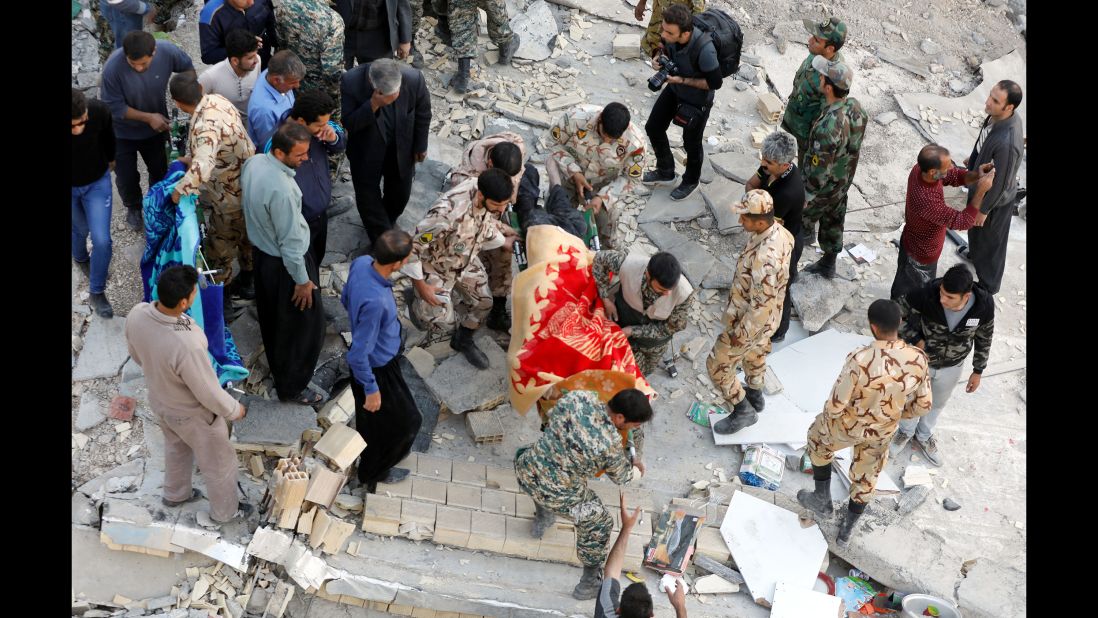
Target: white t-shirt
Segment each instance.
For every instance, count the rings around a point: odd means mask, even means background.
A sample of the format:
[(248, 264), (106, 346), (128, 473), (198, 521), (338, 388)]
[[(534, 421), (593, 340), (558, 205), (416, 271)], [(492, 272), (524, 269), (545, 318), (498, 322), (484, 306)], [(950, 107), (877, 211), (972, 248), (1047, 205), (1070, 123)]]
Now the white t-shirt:
[(227, 58), (210, 67), (197, 78), (203, 87), (206, 94), (218, 94), (232, 102), (239, 112), (242, 120), (246, 122), (248, 101), (257, 81), (260, 71), (259, 63), (247, 74), (243, 78), (236, 75)]

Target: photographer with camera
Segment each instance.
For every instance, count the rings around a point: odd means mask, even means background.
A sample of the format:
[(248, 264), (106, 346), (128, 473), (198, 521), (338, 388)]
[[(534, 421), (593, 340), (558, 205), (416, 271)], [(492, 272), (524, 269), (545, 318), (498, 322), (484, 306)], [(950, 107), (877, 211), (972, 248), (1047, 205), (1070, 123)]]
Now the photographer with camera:
[(671, 185), (676, 179), (674, 161), (666, 133), (672, 121), (683, 128), (683, 140), (687, 156), (686, 168), (681, 183), (671, 193), (671, 200), (682, 200), (692, 194), (698, 186), (703, 158), (702, 138), (715, 93), (723, 84), (722, 68), (718, 58), (718, 52), (710, 32), (695, 30), (694, 18), (687, 7), (673, 4), (664, 11), (660, 35), (665, 44), (659, 55), (654, 58), (653, 65), (658, 71), (648, 82), (649, 90), (656, 91), (663, 88), (652, 109), (645, 128), (656, 155), (657, 169), (644, 174), (642, 181), (646, 184)]

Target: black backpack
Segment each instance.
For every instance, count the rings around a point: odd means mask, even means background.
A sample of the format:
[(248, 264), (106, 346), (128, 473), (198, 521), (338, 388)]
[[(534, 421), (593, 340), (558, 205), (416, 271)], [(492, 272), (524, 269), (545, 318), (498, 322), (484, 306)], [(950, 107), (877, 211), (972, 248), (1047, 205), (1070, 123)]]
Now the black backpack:
[[(728, 77), (737, 72), (739, 68), (743, 38), (742, 32), (736, 21), (726, 13), (716, 8), (710, 8), (692, 17), (695, 28), (708, 34), (714, 43), (721, 71), (722, 77)], [(693, 58), (694, 65), (697, 66), (697, 58)]]

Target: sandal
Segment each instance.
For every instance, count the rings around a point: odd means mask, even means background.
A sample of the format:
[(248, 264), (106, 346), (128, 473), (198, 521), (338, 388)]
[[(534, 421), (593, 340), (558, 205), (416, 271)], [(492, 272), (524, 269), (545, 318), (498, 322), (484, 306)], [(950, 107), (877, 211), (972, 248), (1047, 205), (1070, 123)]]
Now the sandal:
[(320, 404), (324, 399), (323, 395), (308, 388), (306, 388), (297, 395), (291, 398), (283, 399), (283, 401), (304, 405), (311, 406)]
[(168, 507), (172, 507), (172, 508), (180, 506), (186, 503), (189, 503), (204, 497), (201, 491), (196, 488), (192, 488), (192, 493), (189, 498), (179, 501), (171, 501), (165, 498), (162, 498), (162, 504)]

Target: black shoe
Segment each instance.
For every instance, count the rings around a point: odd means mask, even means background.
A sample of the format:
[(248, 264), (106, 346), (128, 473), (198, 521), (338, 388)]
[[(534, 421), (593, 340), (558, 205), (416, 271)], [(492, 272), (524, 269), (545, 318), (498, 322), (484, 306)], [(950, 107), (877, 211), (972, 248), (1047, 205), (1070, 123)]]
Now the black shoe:
[(440, 17), (434, 29), (435, 33), (445, 45), (452, 46), (452, 35), (449, 26), (448, 19)]
[(784, 334), (778, 335), (773, 335), (770, 339), (771, 344), (782, 342), (786, 338), (786, 334), (782, 333)]
[(805, 272), (819, 275), (825, 278), (830, 279), (834, 278), (835, 274), (835, 269), (837, 253), (824, 253), (824, 255), (816, 262), (804, 269)]
[(494, 297), (492, 309), (485, 323), (491, 329), (502, 332), (509, 333), (511, 324), (511, 319), (506, 308), (506, 298)]
[(642, 183), (648, 185), (669, 185), (674, 183), (677, 178), (677, 174), (673, 171), (666, 172), (657, 169), (645, 172), (642, 178)]
[(489, 368), (489, 360), (483, 352), (477, 348), (473, 340), (473, 336), (474, 330), (459, 325), (457, 330), (451, 339), (450, 346), (455, 350), (462, 352), (466, 359), (475, 367), (481, 370), (485, 370)]
[(555, 521), (556, 517), (555, 513), (539, 504), (535, 502), (536, 516), (532, 526), (532, 531), (531, 533), (534, 538), (541, 539), (548, 527), (552, 526)]
[(597, 567), (584, 566), (583, 574), (579, 582), (575, 587), (572, 593), (573, 597), (578, 600), (590, 600), (596, 597), (601, 586), (601, 569)]
[(458, 68), (457, 72), (452, 79), (450, 83), (451, 89), (460, 94), (467, 93), (470, 89), (470, 84), (471, 58), (459, 58), (458, 63)]
[(825, 480), (815, 480), (815, 491), (801, 490), (797, 491), (797, 501), (807, 509), (815, 513), (824, 517), (830, 517), (834, 511), (830, 493), (830, 479)]
[(844, 517), (839, 527), (836, 543), (839, 547), (844, 549), (848, 547), (850, 538), (854, 527), (863, 513), (855, 513), (849, 510), (849, 504), (845, 512)]
[(757, 413), (763, 411), (765, 404), (763, 393), (761, 389), (755, 389), (747, 387), (745, 390), (745, 399), (755, 410)]
[(966, 261), (970, 261), (969, 254), (969, 245), (966, 244), (957, 248), (957, 255)]
[(499, 49), (498, 65), (511, 65), (514, 55), (520, 44), (520, 39), (519, 34), (514, 33), (509, 43), (506, 47)]
[(412, 60), (411, 65), (418, 70), (422, 70), (424, 64), (424, 60), (422, 55), (419, 50), (413, 49), (412, 54)]
[(385, 478), (381, 482), (388, 484), (394, 484), (406, 478), (410, 473), (409, 469), (397, 467), (390, 468)]
[(92, 307), (98, 316), (104, 318), (112, 318), (114, 315), (113, 309), (106, 297), (104, 293), (91, 293), (89, 300)]
[(248, 270), (240, 272), (238, 276), (232, 281), (233, 295), (245, 300), (255, 300), (254, 275), (254, 271)]
[(688, 183), (684, 180), (679, 186), (670, 193), (670, 198), (674, 201), (679, 201), (687, 198), (696, 190), (699, 185), (699, 182)]
[(252, 505), (242, 502), (238, 502), (238, 509), (232, 518), (226, 521), (219, 521), (212, 519), (206, 511), (200, 514), (205, 515), (208, 522), (204, 523), (202, 519), (197, 522), (204, 527), (211, 528), (219, 528), (223, 525), (248, 518), (254, 510)]
[(186, 503), (192, 502), (204, 497), (203, 493), (196, 488), (192, 488), (192, 494), (189, 498), (179, 501), (171, 501), (165, 498), (162, 498), (162, 504), (167, 507), (172, 508), (178, 507)]
[(758, 421), (758, 414), (750, 405), (745, 396), (745, 398), (735, 405), (731, 414), (727, 417), (716, 423), (713, 428), (716, 433), (723, 435), (730, 435), (744, 428), (754, 424)]
[(144, 223), (141, 208), (127, 208), (126, 222), (133, 230), (144, 230)]
[(81, 262), (74, 260), (74, 262), (78, 267), (85, 277), (90, 279), (90, 260), (88, 261)]

